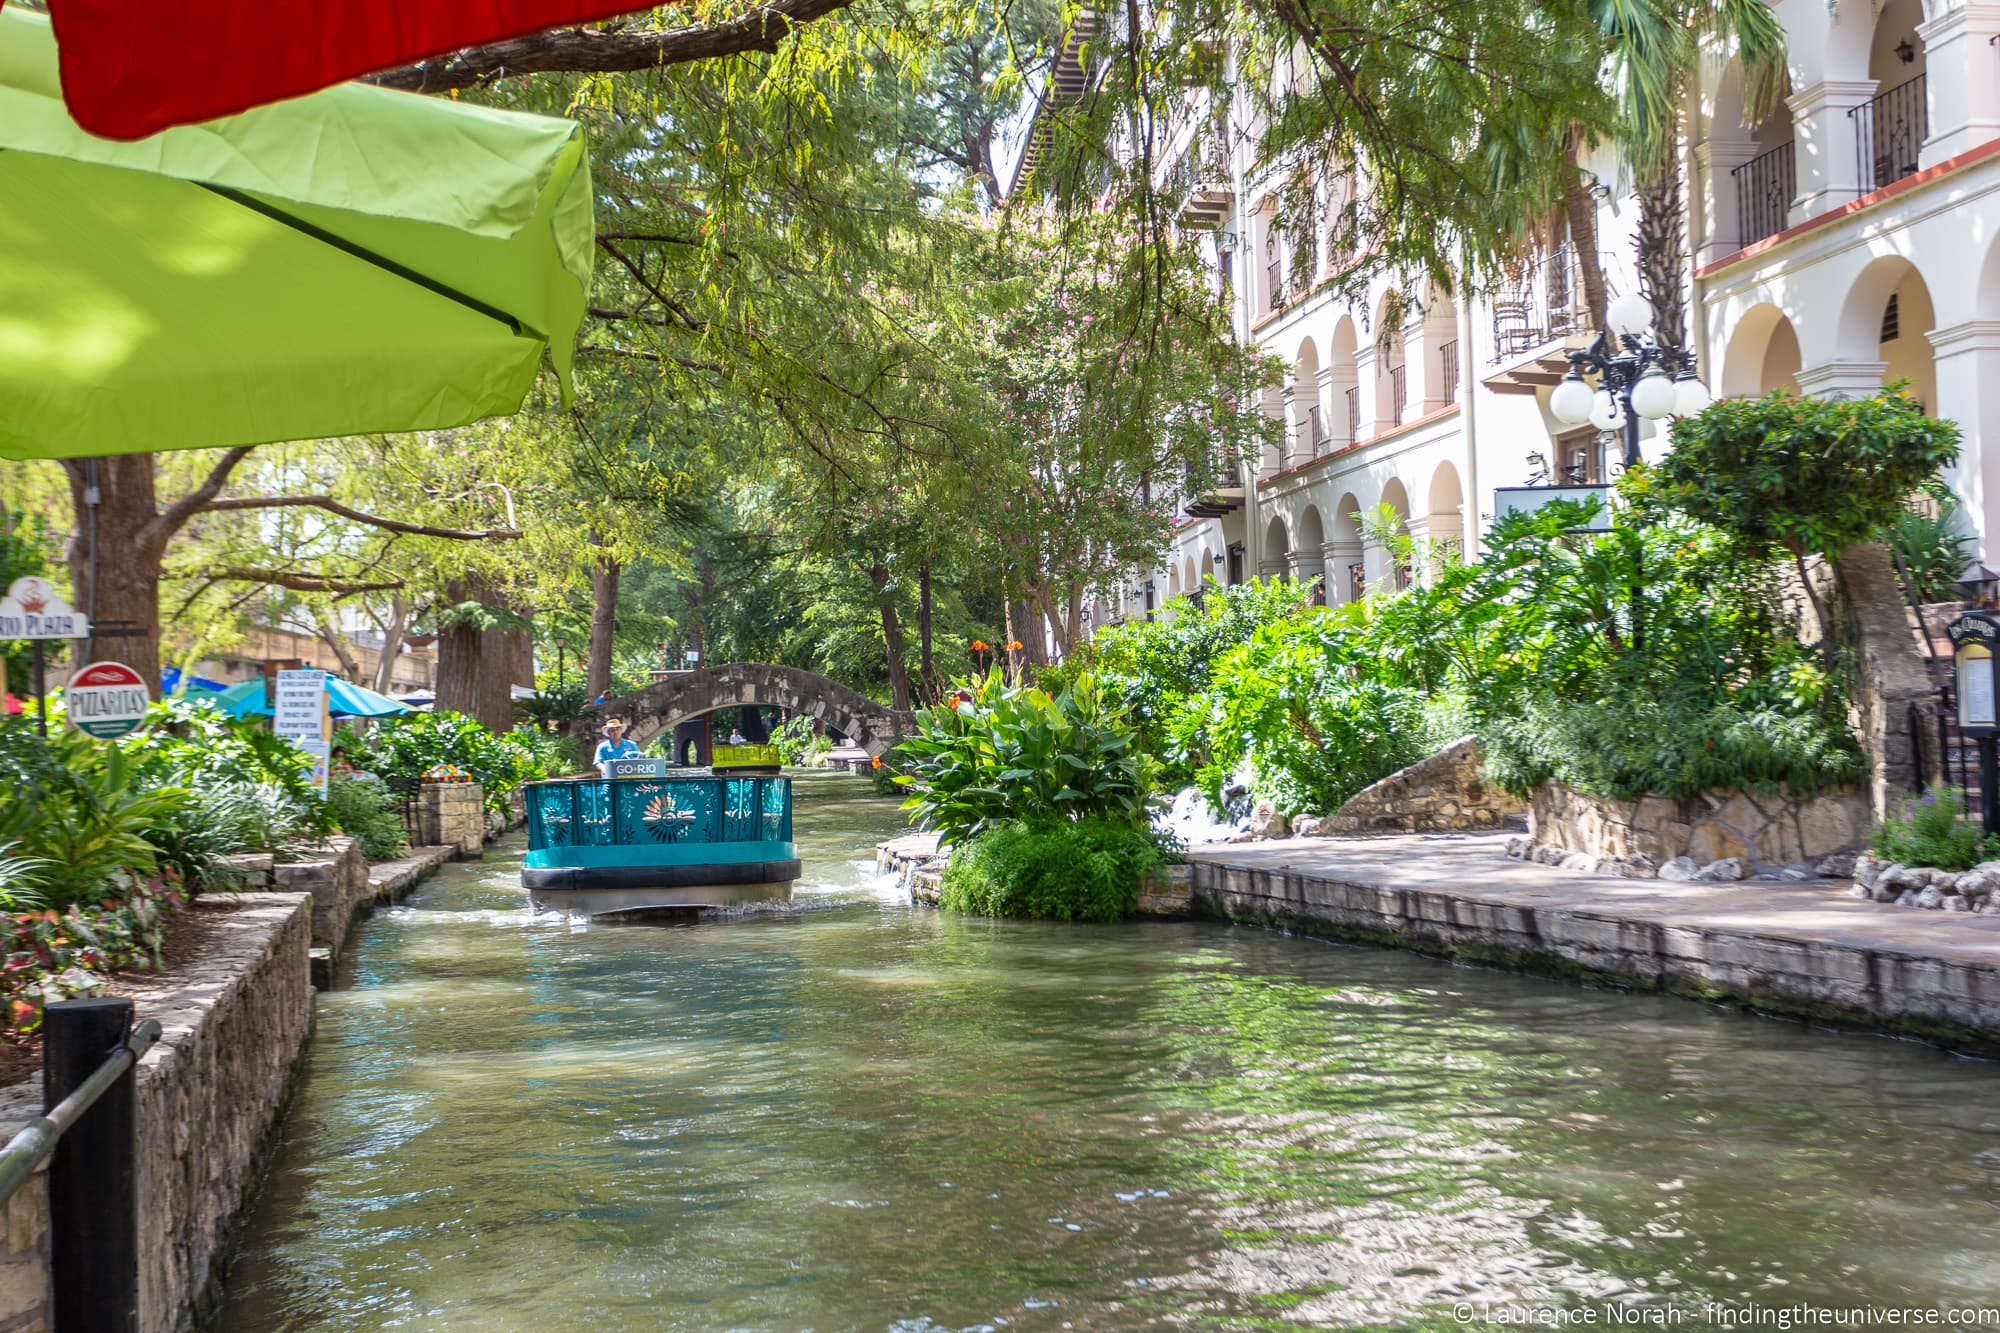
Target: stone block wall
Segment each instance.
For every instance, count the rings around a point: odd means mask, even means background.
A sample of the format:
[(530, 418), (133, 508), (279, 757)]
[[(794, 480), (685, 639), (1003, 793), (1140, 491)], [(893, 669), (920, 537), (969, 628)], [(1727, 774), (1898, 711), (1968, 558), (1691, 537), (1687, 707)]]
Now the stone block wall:
[[(1337, 812), (1318, 821), (1311, 832), (1323, 835), (1391, 831), (1418, 832), (1449, 832), (1499, 828), (1527, 813), (1527, 804), (1483, 778), (1483, 753), (1476, 736), (1465, 736), (1431, 756), (1386, 777), (1352, 797)], [(1302, 819), (1297, 832), (1309, 833)]]
[(418, 841), (425, 845), (454, 847), (459, 858), (476, 858), (482, 854), (486, 828), (483, 787), (475, 783), (425, 783), (419, 789)]
[(1720, 792), (1689, 799), (1649, 796), (1630, 803), (1583, 794), (1551, 781), (1534, 792), (1529, 820), (1531, 843), (1610, 860), (1659, 866), (1682, 856), (1703, 864), (1734, 858), (1746, 866), (1787, 866), (1858, 849), (1868, 837), (1871, 815), (1868, 793), (1850, 790), (1795, 801), (1785, 790), (1762, 796), (1741, 792)]
[(322, 855), (304, 861), (275, 865), (271, 873), (277, 888), (283, 891), (309, 894), (312, 900), (312, 941), (314, 946), (327, 949), (336, 958), (344, 946), (356, 915), (364, 903), (372, 902), (368, 867), (354, 839), (338, 835), (330, 839)]
[(1837, 595), (1833, 599), (1835, 638), (1853, 654), (1857, 680), (1850, 717), (1870, 762), (1869, 794), (1871, 813), (1877, 820), (1925, 786), (1925, 766), (1936, 767), (1912, 727), (1911, 705), (1926, 706), (1936, 696), (1910, 623), (1909, 607), (1897, 582), (1886, 548), (1877, 543), (1851, 547), (1832, 566)]
[[(171, 989), (139, 996), (136, 1017), (159, 1020), (163, 1037), (139, 1063), (136, 1078), (139, 1322), (140, 1333), (173, 1333), (197, 1320), (212, 1293), (213, 1264), (233, 1219), (252, 1191), (265, 1143), (310, 1028), (312, 995), (307, 973), (313, 910), (308, 898), (295, 893), (246, 894)], [(0, 1272), (0, 1333), (47, 1327), (47, 1177), (39, 1174), (9, 1202)], [(10, 1137), (42, 1111), (39, 1080), (0, 1091), (0, 1138)]]

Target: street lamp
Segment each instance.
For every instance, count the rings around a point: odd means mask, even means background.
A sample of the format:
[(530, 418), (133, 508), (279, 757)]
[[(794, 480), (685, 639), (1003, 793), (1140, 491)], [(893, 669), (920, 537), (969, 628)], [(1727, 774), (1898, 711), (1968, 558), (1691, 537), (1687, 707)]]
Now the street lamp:
[(1968, 611), (1945, 628), (1953, 648), (1959, 733), (1976, 744), (1980, 767), (1982, 825), (1986, 833), (1993, 834), (2000, 819), (2000, 806), (1996, 806), (1996, 736), (2000, 734), (2000, 658), (1996, 658), (1996, 647), (2000, 647), (2000, 617), (1985, 611)]
[[(1689, 350), (1662, 342), (1651, 326), (1652, 308), (1646, 299), (1633, 293), (1616, 299), (1607, 310), (1608, 330), (1601, 333), (1587, 350), (1569, 353), (1570, 371), (1550, 394), (1549, 411), (1560, 421), (1571, 426), (1590, 425), (1603, 432), (1622, 431), (1626, 467), (1640, 462), (1638, 421), (1697, 414), (1711, 402), (1709, 390), (1695, 374), (1695, 355)], [(1597, 376), (1595, 385), (1585, 378), (1586, 371)]]
[(2000, 584), (2000, 576), (1981, 562), (1975, 559), (1955, 581), (1966, 601), (1974, 607), (1982, 607), (1988, 604)]

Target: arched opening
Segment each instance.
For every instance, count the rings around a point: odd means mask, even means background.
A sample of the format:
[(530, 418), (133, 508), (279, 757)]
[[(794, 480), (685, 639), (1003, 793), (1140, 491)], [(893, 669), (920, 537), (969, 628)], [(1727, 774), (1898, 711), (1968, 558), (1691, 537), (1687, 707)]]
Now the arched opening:
[(1464, 553), (1463, 495), (1458, 469), (1449, 461), (1440, 464), (1434, 473), (1429, 487), (1428, 512), (1425, 526), (1427, 542), (1426, 562), (1433, 569), (1441, 567), (1445, 562), (1462, 558)]
[[(1374, 433), (1378, 434), (1394, 429), (1404, 420), (1408, 399), (1408, 387), (1405, 358), (1404, 334), (1400, 321), (1400, 302), (1393, 291), (1385, 294), (1375, 311), (1374, 327), (1377, 335), (1376, 358), (1376, 405)], [(1392, 313), (1398, 317), (1394, 328), (1389, 323)]]
[(1301, 581), (1313, 580), (1314, 584), (1312, 599), (1317, 606), (1326, 604), (1325, 534), (1321, 517), (1317, 507), (1308, 505), (1300, 515), (1296, 529), (1296, 546), (1293, 557), (1295, 576)]
[(1740, 58), (1732, 56), (1717, 83), (1706, 125), (1707, 175), (1704, 213), (1710, 234), (1699, 256), (1705, 263), (1782, 231), (1789, 223), (1793, 203), (1798, 193), (1795, 129), (1789, 104), (1782, 98), (1761, 118), (1755, 116), (1745, 97), (1744, 74)]
[(1360, 504), (1356, 496), (1350, 493), (1342, 496), (1336, 505), (1332, 533), (1325, 553), (1330, 585), (1328, 592), (1329, 601), (1348, 602), (1358, 600), (1366, 595), (1368, 581)]
[(1392, 478), (1384, 487), (1376, 516), (1379, 528), (1376, 538), (1380, 550), (1379, 585), (1386, 590), (1393, 591), (1408, 587), (1414, 578), (1409, 537), (1410, 506), (1407, 493), (1400, 479)]
[[(1816, 381), (1810, 370), (1803, 377), (1815, 392), (1865, 393), (1886, 380), (1908, 379), (1911, 393), (1928, 409), (1936, 402), (1935, 360), (1928, 336), (1934, 326), (1934, 310), (1928, 288), (1912, 263), (1899, 255), (1884, 255), (1870, 262), (1856, 278), (1844, 302), (1837, 332), (1836, 357), (1842, 368), (1842, 382)], [(1870, 362), (1880, 362), (1879, 373), (1866, 370)]]
[(1319, 359), (1316, 346), (1310, 337), (1301, 342), (1295, 361), (1292, 385), (1292, 437), (1295, 443), (1288, 465), (1295, 465), (1318, 456), (1326, 450), (1327, 438), (1324, 413), (1319, 400)]
[(1797, 377), (1801, 364), (1800, 346), (1791, 322), (1776, 305), (1762, 304), (1754, 307), (1739, 320), (1727, 346), (1718, 385), (1720, 394), (1727, 397), (1755, 397), (1776, 389), (1799, 392)]
[(1266, 580), (1284, 578), (1289, 575), (1291, 546), (1282, 515), (1274, 515), (1267, 527), (1259, 572)]
[(1351, 445), (1362, 437), (1360, 371), (1357, 359), (1358, 337), (1353, 318), (1343, 315), (1337, 323), (1329, 351), (1328, 375), (1330, 400), (1328, 407), (1331, 417), (1329, 432), (1333, 448)]
[(1873, 98), (1850, 115), (1856, 126), (1860, 157), (1862, 190), (1876, 189), (1916, 173), (1921, 149), (1928, 134), (1927, 58), (1919, 28), (1925, 17), (1921, 0), (1886, 0), (1877, 12), (1870, 44), (1867, 76), (1877, 86)]

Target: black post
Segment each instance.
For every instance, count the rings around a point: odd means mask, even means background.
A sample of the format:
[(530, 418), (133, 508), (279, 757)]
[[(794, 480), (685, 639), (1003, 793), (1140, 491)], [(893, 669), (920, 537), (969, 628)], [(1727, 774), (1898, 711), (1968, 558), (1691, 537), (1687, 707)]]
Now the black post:
[(37, 639), (32, 641), (31, 649), (35, 690), (37, 701), (37, 716), (40, 735), (45, 740), (47, 735), (46, 708), (45, 660), (43, 640)]
[(2000, 739), (1991, 734), (1977, 738), (1979, 760), (1981, 793), (1980, 797), (1983, 828), (1987, 834), (1992, 835), (2000, 823), (2000, 792), (1996, 792), (1996, 741)]
[[(58, 1140), (48, 1172), (53, 1323), (56, 1333), (137, 1333), (138, 1319), (136, 1184), (135, 1073), (129, 1070)], [(45, 1110), (53, 1108), (94, 1072), (130, 1031), (135, 1004), (128, 998), (91, 998), (48, 1004), (44, 1024)]]
[(1642, 462), (1639, 441), (1639, 421), (1632, 407), (1630, 389), (1636, 378), (1621, 389), (1621, 404), (1623, 411), (1624, 466), (1628, 469)]

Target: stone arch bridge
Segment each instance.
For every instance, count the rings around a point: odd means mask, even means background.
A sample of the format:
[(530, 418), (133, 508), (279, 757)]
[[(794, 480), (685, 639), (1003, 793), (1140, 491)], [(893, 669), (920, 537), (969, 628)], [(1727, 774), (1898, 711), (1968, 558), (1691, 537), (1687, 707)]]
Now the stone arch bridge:
[[(742, 705), (772, 706), (816, 719), (844, 734), (872, 756), (881, 755), (915, 730), (913, 713), (891, 709), (833, 680), (803, 669), (763, 663), (736, 663), (676, 673), (637, 692), (607, 701), (598, 708), (601, 717), (617, 716), (626, 719), (630, 739), (643, 746), (687, 720), (719, 709)], [(588, 730), (596, 734), (602, 724), (594, 721)]]

